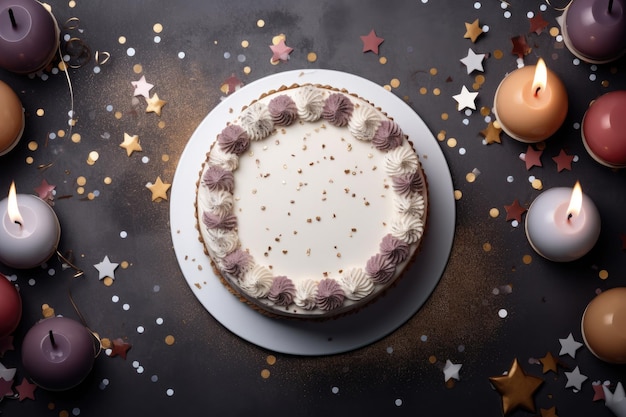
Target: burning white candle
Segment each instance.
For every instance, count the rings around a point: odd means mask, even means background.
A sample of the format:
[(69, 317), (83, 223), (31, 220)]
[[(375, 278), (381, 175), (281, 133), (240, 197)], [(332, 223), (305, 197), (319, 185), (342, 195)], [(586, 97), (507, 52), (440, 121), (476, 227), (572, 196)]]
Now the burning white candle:
[(10, 267), (23, 269), (32, 268), (42, 264), (50, 258), (56, 250), (60, 237), (60, 226), (57, 216), (48, 204), (34, 195), (16, 194), (15, 183), (11, 184), (8, 197), (0, 201), (0, 262)]
[(585, 255), (596, 243), (600, 233), (600, 218), (597, 208), (591, 199), (583, 194), (579, 183), (577, 182), (573, 189), (565, 187), (552, 188), (539, 195), (531, 205), (528, 211), (526, 219), (526, 233), (529, 243), (537, 253), (549, 260), (560, 262), (566, 262), (575, 260)]

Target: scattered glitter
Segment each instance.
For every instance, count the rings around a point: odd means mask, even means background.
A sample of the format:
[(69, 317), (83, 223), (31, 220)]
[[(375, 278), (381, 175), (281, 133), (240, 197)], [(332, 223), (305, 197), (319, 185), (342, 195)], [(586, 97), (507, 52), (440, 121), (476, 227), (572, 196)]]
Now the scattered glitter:
[(127, 49), (127, 54), (129, 57), (133, 57), (134, 56), (136, 52), (134, 48), (133, 49), (132, 47)]
[(599, 275), (598, 273), (600, 279), (605, 280), (608, 278), (609, 274), (607, 270), (603, 270), (599, 271)]
[(339, 388), (335, 386), (334, 385), (331, 389), (331, 392), (334, 394), (338, 394), (339, 392)]
[(498, 315), (499, 317), (504, 319), (505, 318), (508, 316), (508, 311), (505, 309), (501, 309), (498, 311)]

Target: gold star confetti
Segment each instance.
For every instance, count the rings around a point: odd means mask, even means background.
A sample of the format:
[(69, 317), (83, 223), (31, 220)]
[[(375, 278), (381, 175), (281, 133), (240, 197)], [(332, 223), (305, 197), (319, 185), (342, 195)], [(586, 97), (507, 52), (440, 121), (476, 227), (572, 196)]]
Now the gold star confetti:
[(158, 95), (156, 92), (151, 98), (147, 98), (146, 100), (147, 102), (146, 113), (153, 112), (160, 116), (162, 107), (167, 103), (166, 101), (159, 99)]
[(125, 149), (128, 156), (130, 157), (134, 151), (142, 151), (142, 148), (140, 144), (138, 135), (130, 135), (124, 132), (124, 141), (119, 146)]
[(486, 128), (479, 133), (484, 137), (487, 144), (501, 143), (501, 139), (500, 135), (503, 130), (499, 127), (499, 123), (495, 122), (490, 122)]
[(491, 377), (489, 379), (496, 389), (502, 395), (502, 406), (504, 415), (508, 414), (519, 407), (521, 407), (531, 412), (535, 413), (535, 406), (533, 398), (533, 394), (543, 382), (543, 379), (525, 374), (516, 358), (515, 358), (507, 375)]
[(465, 22), (466, 32), (463, 37), (469, 39), (474, 43), (475, 43), (477, 39), (483, 32), (483, 31), (479, 24), (479, 19), (476, 19), (475, 21), (470, 24), (470, 23)]
[(544, 374), (550, 371), (557, 372), (557, 364), (556, 360), (550, 351), (548, 351), (545, 356), (539, 359), (542, 365), (542, 370)]
[(172, 184), (163, 183), (159, 175), (154, 184), (149, 184), (145, 186), (151, 191), (152, 195), (152, 201), (156, 201), (159, 199), (163, 199), (168, 200), (167, 193)]

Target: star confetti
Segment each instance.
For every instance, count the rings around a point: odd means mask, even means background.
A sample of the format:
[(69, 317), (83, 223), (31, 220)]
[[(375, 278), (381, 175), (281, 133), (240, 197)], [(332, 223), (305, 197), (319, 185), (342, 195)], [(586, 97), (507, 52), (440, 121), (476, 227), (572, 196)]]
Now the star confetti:
[(112, 263), (106, 255), (100, 263), (92, 265), (97, 269), (99, 273), (99, 279), (101, 280), (107, 277), (112, 278), (110, 279), (115, 279), (114, 272), (119, 265), (118, 263)]
[(153, 112), (160, 116), (162, 108), (167, 102), (163, 100), (159, 99), (158, 94), (155, 93), (151, 98), (146, 98), (147, 103), (146, 112), (146, 113)]
[(121, 338), (117, 338), (112, 341), (111, 352), (109, 356), (112, 357), (119, 356), (126, 360), (128, 350), (131, 350), (132, 345), (126, 342)]
[(463, 109), (468, 108), (474, 110), (476, 110), (475, 100), (479, 92), (470, 92), (464, 84), (460, 93), (453, 96), (454, 100), (456, 100), (458, 104), (458, 111), (462, 111)]
[(574, 158), (574, 156), (572, 155), (568, 155), (562, 148), (558, 156), (552, 158), (553, 160), (557, 165), (557, 172), (561, 172), (563, 170), (567, 170), (571, 171), (571, 165)]
[(570, 333), (567, 338), (563, 339), (559, 339), (561, 346), (560, 353), (559, 351), (559, 356), (562, 356), (566, 354), (570, 355), (573, 358), (575, 358), (576, 351), (583, 345), (579, 342), (574, 339), (572, 333)]
[(142, 148), (139, 142), (139, 137), (136, 135), (130, 135), (125, 132), (124, 135), (124, 140), (119, 146), (126, 150), (127, 156), (131, 156), (133, 152), (138, 151), (142, 151)]
[(548, 351), (545, 356), (539, 359), (542, 365), (542, 370), (544, 374), (550, 371), (557, 373), (557, 362), (555, 358), (552, 354), (552, 353)]
[(471, 23), (469, 23), (465, 22), (465, 25), (466, 31), (464, 35), (464, 38), (470, 39), (473, 43), (475, 43), (477, 39), (483, 32), (483, 31), (479, 24), (479, 19), (477, 19)]
[(605, 406), (611, 410), (616, 416), (621, 417), (626, 416), (626, 397), (624, 389), (622, 383), (618, 382), (615, 390), (613, 393), (605, 386), (603, 386), (603, 390), (605, 395)]
[(582, 384), (588, 377), (580, 373), (579, 367), (577, 365), (572, 372), (565, 372), (567, 380), (565, 388), (573, 387), (575, 389), (579, 391), (581, 388)]
[(491, 377), (489, 379), (496, 389), (502, 396), (502, 407), (504, 415), (506, 415), (518, 408), (523, 408), (531, 412), (535, 413), (535, 406), (533, 398), (533, 394), (543, 382), (543, 379), (525, 374), (517, 359), (515, 358), (507, 375)]
[(13, 380), (15, 376), (16, 370), (16, 368), (7, 368), (2, 364), (0, 362), (0, 378), (4, 379), (6, 381)]
[(540, 411), (541, 417), (558, 417), (556, 413), (556, 407), (553, 406), (552, 408), (546, 409), (541, 408)]
[(54, 185), (52, 185), (48, 183), (45, 179), (42, 179), (41, 184), (37, 187), (34, 190), (41, 199), (46, 200), (52, 197), (52, 191), (57, 187)]
[(594, 393), (594, 395), (592, 401), (597, 401), (606, 399), (602, 382), (600, 381), (594, 381), (593, 383), (592, 381), (592, 386)]
[(146, 98), (147, 100), (149, 97), (149, 92), (154, 86), (154, 85), (147, 82), (145, 76), (142, 76), (140, 80), (136, 81), (132, 81), (131, 84), (134, 88), (134, 91), (133, 95), (136, 96), (142, 96)]
[(502, 130), (499, 126), (499, 123), (493, 121), (488, 124), (486, 128), (479, 132), (484, 137), (487, 144), (501, 143), (501, 137), (500, 137)]
[(155, 200), (161, 199), (168, 200), (167, 193), (168, 190), (171, 186), (171, 184), (163, 183), (159, 175), (154, 184), (149, 184), (145, 186), (152, 192), (152, 201), (157, 201)]
[(530, 170), (534, 166), (542, 167), (542, 163), (540, 159), (543, 152), (542, 150), (536, 150), (530, 145), (528, 145), (527, 150), (524, 156), (525, 165), (527, 170)]
[(231, 74), (231, 76), (224, 81), (221, 86), (220, 89), (224, 94), (229, 95), (238, 90), (243, 86), (243, 82), (233, 74)]
[(443, 369), (444, 377), (444, 381), (446, 382), (452, 378), (460, 381), (459, 372), (462, 366), (462, 364), (455, 364), (450, 361), (451, 360), (446, 360), (446, 363)]
[(20, 384), (15, 387), (18, 393), (18, 397), (20, 402), (28, 398), (32, 400), (35, 400), (34, 392), (37, 387), (37, 385), (28, 381), (26, 378), (23, 378)]
[(268, 45), (272, 51), (273, 55), (271, 61), (275, 62), (280, 61), (285, 61), (289, 60), (289, 56), (293, 49), (293, 48), (287, 46), (284, 39), (281, 39), (279, 43), (275, 45)]
[(5, 397), (8, 396), (12, 396), (14, 395), (14, 391), (12, 389), (13, 381), (12, 379), (8, 381), (3, 378), (0, 378), (0, 400)]
[(527, 209), (520, 205), (518, 199), (515, 199), (511, 205), (505, 205), (504, 207), (506, 211), (506, 221), (516, 220), (517, 222), (521, 222), (522, 216), (527, 210)]
[(520, 58), (522, 58), (530, 53), (531, 49), (528, 45), (526, 39), (524, 35), (520, 35), (512, 38), (511, 39), (513, 45), (512, 52), (513, 55), (517, 55)]
[(370, 51), (378, 55), (379, 53), (379, 47), (384, 41), (384, 39), (377, 36), (373, 28), (369, 34), (364, 36), (360, 36), (363, 43), (363, 53)]
[(542, 17), (541, 13), (537, 12), (533, 17), (529, 19), (530, 21), (530, 26), (529, 33), (535, 32), (538, 35), (540, 35), (544, 29), (548, 26), (549, 23)]
[(467, 74), (473, 73), (471, 72), (476, 71), (484, 72), (483, 64), (482, 63), (486, 55), (484, 54), (476, 54), (470, 47), (468, 50), (468, 55), (459, 60), (466, 66)]

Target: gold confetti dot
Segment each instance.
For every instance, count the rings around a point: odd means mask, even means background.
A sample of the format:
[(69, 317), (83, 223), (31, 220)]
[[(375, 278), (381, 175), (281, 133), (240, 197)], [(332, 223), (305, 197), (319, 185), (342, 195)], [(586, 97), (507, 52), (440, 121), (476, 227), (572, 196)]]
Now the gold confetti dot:
[(28, 157), (25, 159), (26, 163), (30, 165), (31, 164), (35, 161), (34, 160), (33, 158), (29, 156), (30, 157)]
[(166, 344), (171, 346), (172, 345), (174, 344), (175, 340), (174, 336), (170, 335), (168, 335), (167, 337), (166, 335), (165, 342)]
[(438, 71), (436, 67), (435, 69), (434, 67), (429, 70), (430, 75), (434, 76), (435, 75), (439, 72)]
[(45, 113), (44, 109), (39, 108), (36, 112), (37, 116), (41, 116), (40, 117), (44, 115)]
[(400, 80), (396, 78), (395, 78), (390, 81), (391, 88), (398, 88), (400, 85)]
[(482, 116), (487, 116), (489, 115), (491, 111), (489, 107), (483, 106), (482, 108), (481, 106), (480, 112)]
[(91, 193), (88, 193), (87, 198), (90, 200), (94, 200), (95, 198), (95, 194), (93, 192), (89, 192)]
[(476, 83), (481, 84), (483, 84), (485, 82), (485, 78), (484, 75), (480, 74), (475, 77), (475, 79)]
[(103, 181), (105, 183), (103, 184), (109, 185), (113, 182), (112, 181), (111, 177), (105, 177)]
[(457, 140), (454, 138), (449, 138), (447, 142), (448, 147), (453, 148), (457, 146)]
[(249, 41), (245, 40), (244, 39), (241, 43), (241, 45), (243, 48), (247, 48), (249, 45)]
[(163, 154), (161, 158), (163, 162), (168, 162), (170, 158), (170, 156), (166, 154)]
[(607, 270), (601, 270), (599, 273), (599, 278), (603, 280), (606, 280), (608, 278), (609, 274)]
[(529, 265), (532, 261), (532, 256), (530, 255), (524, 255), (522, 259), (522, 262), (527, 265)]
[(125, 36), (121, 36), (118, 38), (118, 42), (121, 44), (125, 44), (126, 42), (126, 38)]
[(265, 25), (265, 21), (263, 19), (259, 19), (257, 22), (257, 26), (260, 28), (264, 27)]
[(459, 201), (462, 197), (462, 191), (458, 190), (455, 190), (454, 192), (454, 196), (455, 200)]
[(286, 41), (286, 35), (284, 34), (281, 34), (277, 35), (272, 38), (272, 44), (274, 45), (278, 45), (281, 41)]
[(245, 66), (247, 67), (244, 67), (243, 72), (246, 74), (250, 74), (251, 72), (251, 68), (249, 66)]
[(114, 117), (119, 120), (120, 119), (122, 118), (122, 113), (118, 111), (116, 113), (115, 111)]
[(65, 62), (64, 61), (60, 61), (57, 66), (59, 70), (64, 71), (66, 70), (67, 66)]
[(105, 286), (110, 287), (113, 283), (114, 282), (112, 278), (110, 277), (105, 277), (102, 281)]
[(388, 91), (391, 91), (391, 86), (387, 84), (383, 86), (384, 89)]
[(438, 96), (441, 94), (441, 90), (438, 88), (434, 88), (433, 91), (433, 95)]
[(539, 179), (534, 179), (531, 184), (533, 188), (537, 190), (541, 190), (543, 187), (542, 181)]
[(69, 412), (66, 410), (61, 410), (59, 413), (59, 417), (69, 417)]
[(163, 28), (162, 24), (158, 23), (157, 23), (153, 25), (153, 31), (156, 33), (161, 33), (163, 29)]
[(72, 142), (76, 143), (80, 143), (81, 139), (81, 135), (77, 133), (73, 133), (71, 137)]
[(45, 303), (42, 307), (42, 316), (45, 318), (47, 318), (51, 317), (55, 315), (55, 310), (46, 304)]
[(441, 119), (444, 120), (448, 120), (449, 116), (447, 113), (442, 113), (441, 115)]
[(160, 122), (156, 125), (161, 129), (163, 129), (166, 125), (167, 124), (163, 121), (158, 121)]
[(270, 355), (266, 358), (266, 362), (270, 365), (274, 365), (276, 362), (276, 357), (274, 355)]
[(481, 84), (477, 83), (473, 83), (472, 85), (472, 89), (475, 90), (479, 90), (481, 88)]
[(423, 87), (421, 87), (419, 91), (421, 95), (422, 94), (423, 95), (427, 94), (428, 91), (427, 88)]
[(552, 37), (554, 37), (558, 36), (560, 32), (558, 27), (554, 27), (550, 28), (549, 32)]
[(129, 266), (129, 262), (127, 261), (123, 261), (120, 263), (120, 267), (123, 269), (127, 269)]
[(38, 149), (38, 145), (36, 141), (32, 141), (28, 143), (28, 148), (30, 151), (34, 151)]
[(83, 176), (79, 176), (76, 180), (77, 185), (82, 186), (84, 186), (85, 185), (87, 181), (85, 177)]
[(61, 138), (65, 137), (66, 132), (64, 130), (60, 130), (57, 132), (57, 136)]
[(72, 1), (69, 1), (68, 5), (70, 8), (74, 8), (76, 6), (76, 2), (74, 0), (70, 0)]
[(270, 376), (270, 371), (267, 369), (263, 369), (261, 372), (261, 377), (264, 379), (268, 379)]
[(609, 81), (607, 80), (603, 80), (601, 84), (602, 86), (606, 88), (607, 87), (609, 86)]
[(47, 408), (50, 410), (54, 410), (55, 408), (55, 404), (51, 402), (52, 403), (48, 403)]
[(438, 133), (437, 138), (440, 142), (441, 141), (445, 140), (446, 136), (446, 131), (444, 130), (442, 130)]
[(493, 54), (496, 59), (500, 59), (502, 58), (504, 54), (503, 55), (503, 51), (499, 50), (495, 50)]
[(487, 243), (484, 243), (482, 247), (485, 252), (487, 252), (491, 251), (492, 247), (490, 243), (486, 242)]
[(79, 195), (80, 195), (84, 194), (85, 190), (84, 191), (84, 187), (78, 187), (77, 190), (76, 190)]
[(379, 63), (383, 65), (385, 65), (388, 61), (386, 57), (383, 56), (379, 58)]
[(491, 208), (489, 212), (489, 215), (493, 218), (497, 218), (499, 215), (499, 210), (496, 208)]
[(471, 172), (467, 174), (466, 175), (466, 181), (470, 183), (473, 183), (475, 181), (476, 177), (477, 176), (473, 173)]
[(99, 159), (99, 153), (96, 151), (91, 151), (89, 154), (89, 159), (95, 162)]
[(133, 72), (137, 74), (140, 74), (143, 70), (142, 65), (140, 64), (135, 64), (133, 67)]
[(436, 356), (432, 355), (430, 357), (429, 355), (428, 361), (432, 364), (436, 363), (437, 359), (436, 360)]
[(307, 55), (307, 61), (310, 62), (315, 62), (317, 59), (317, 54), (314, 52), (309, 52)]
[(109, 338), (104, 338), (100, 339), (101, 348), (107, 349), (112, 347), (112, 343)]

